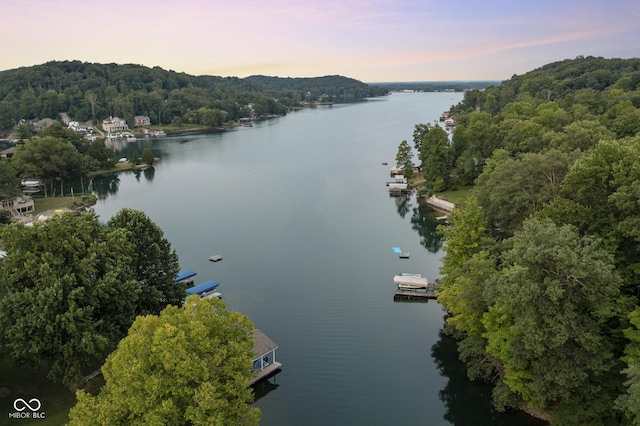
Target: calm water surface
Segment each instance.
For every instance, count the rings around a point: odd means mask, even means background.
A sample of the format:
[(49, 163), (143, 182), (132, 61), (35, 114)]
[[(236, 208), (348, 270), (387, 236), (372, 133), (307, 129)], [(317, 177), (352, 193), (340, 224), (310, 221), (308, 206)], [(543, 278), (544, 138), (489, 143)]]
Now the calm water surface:
[[(282, 372), (259, 388), (256, 404), (262, 411), (261, 425), (532, 425), (525, 416), (493, 413), (489, 403), (490, 394), (485, 388), (469, 383), (455, 353), (455, 343), (439, 336), (444, 314), (439, 303), (394, 303), (392, 277), (399, 272), (420, 273), (435, 280), (443, 253), (435, 229), (434, 213), (413, 199), (390, 198), (385, 185), (400, 141), (407, 140), (411, 144), (414, 124), (431, 122), (462, 99), (462, 94), (440, 93), (397, 94), (357, 104), (308, 109), (239, 129), (218, 133), (175, 136), (127, 144), (119, 155), (125, 156), (148, 145), (160, 159), (153, 170), (95, 179), (93, 188), (102, 198), (94, 208), (104, 222), (124, 206), (144, 211), (164, 232), (179, 256), (182, 268), (196, 270), (198, 281), (217, 279), (229, 310), (242, 312), (279, 345), (276, 358), (283, 364)], [(411, 253), (411, 259), (400, 259), (391, 251), (393, 245)], [(209, 255), (222, 254), (224, 259), (216, 264), (208, 261)]]

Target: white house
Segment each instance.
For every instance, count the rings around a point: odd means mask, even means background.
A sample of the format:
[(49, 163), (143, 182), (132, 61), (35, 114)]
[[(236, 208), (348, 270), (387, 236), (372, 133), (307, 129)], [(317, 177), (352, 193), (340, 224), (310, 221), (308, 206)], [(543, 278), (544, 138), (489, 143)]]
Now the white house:
[(126, 124), (126, 120), (116, 117), (110, 117), (110, 118), (103, 120), (102, 124), (103, 128), (106, 132), (110, 132), (128, 130), (128, 125)]

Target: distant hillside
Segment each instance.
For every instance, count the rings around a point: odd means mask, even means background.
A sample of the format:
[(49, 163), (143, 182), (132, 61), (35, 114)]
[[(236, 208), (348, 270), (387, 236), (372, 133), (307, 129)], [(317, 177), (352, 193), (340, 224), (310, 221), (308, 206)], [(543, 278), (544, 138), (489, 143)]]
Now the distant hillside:
[(357, 100), (368, 97), (385, 95), (390, 90), (384, 87), (369, 85), (357, 80), (337, 75), (309, 78), (292, 78), (272, 77), (260, 75), (254, 75), (244, 79), (266, 89), (278, 91), (280, 90), (301, 92), (313, 100), (323, 96), (333, 101), (338, 102)]
[(408, 90), (429, 92), (453, 91), (458, 92), (473, 89), (483, 89), (490, 86), (500, 84), (500, 81), (496, 80), (492, 81), (436, 81), (414, 82), (398, 82), (368, 83), (375, 87), (380, 86), (388, 89), (392, 91), (401, 91)]
[(462, 103), (457, 106), (453, 112), (472, 111), (479, 108), (493, 114), (512, 101), (534, 101), (538, 103), (545, 101), (555, 101), (565, 108), (578, 101), (587, 104), (596, 113), (601, 113), (610, 101), (601, 98), (605, 90), (618, 89), (624, 92), (634, 106), (640, 107), (640, 58), (624, 59), (580, 56), (574, 59), (554, 62), (520, 75), (516, 75), (498, 85), (481, 92), (473, 91), (467, 92)]
[(234, 121), (244, 117), (260, 117), (285, 114), (287, 109), (299, 106), (303, 101), (312, 102), (322, 99), (338, 102), (353, 101), (387, 92), (379, 87), (373, 87), (353, 79), (337, 76), (310, 78), (286, 78), (255, 76), (247, 78), (208, 76), (197, 76), (138, 65), (101, 64), (76, 61), (55, 61), (39, 65), (0, 72), (0, 129), (12, 128), (20, 119), (57, 118), (60, 112), (67, 112), (71, 118), (78, 121), (99, 120), (111, 116), (123, 117), (130, 123), (136, 115), (148, 116), (153, 124), (194, 124), (218, 126), (227, 121)]

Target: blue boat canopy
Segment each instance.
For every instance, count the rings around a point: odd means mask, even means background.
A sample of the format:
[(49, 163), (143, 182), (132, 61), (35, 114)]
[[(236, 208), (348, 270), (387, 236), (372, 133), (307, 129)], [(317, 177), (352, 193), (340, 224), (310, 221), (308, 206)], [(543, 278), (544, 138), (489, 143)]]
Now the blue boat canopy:
[(403, 252), (402, 251), (399, 247), (392, 247), (392, 251), (393, 249), (394, 253), (398, 254)]
[(213, 280), (209, 280), (185, 290), (186, 293), (190, 295), (199, 294), (197, 295), (203, 296), (217, 288), (221, 284), (218, 282)]
[(174, 279), (175, 282), (179, 282), (187, 279), (192, 277), (196, 275), (196, 272), (195, 272), (191, 270), (183, 270), (178, 273)]

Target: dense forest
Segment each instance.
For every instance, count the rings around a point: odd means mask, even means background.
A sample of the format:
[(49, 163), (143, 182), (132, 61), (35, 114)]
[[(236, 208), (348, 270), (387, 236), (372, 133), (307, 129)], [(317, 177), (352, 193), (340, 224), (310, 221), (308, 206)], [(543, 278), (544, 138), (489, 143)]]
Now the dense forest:
[(370, 86), (353, 79), (337, 76), (310, 78), (283, 78), (256, 76), (246, 78), (207, 76), (197, 76), (138, 65), (99, 64), (76, 61), (62, 61), (0, 72), (0, 129), (10, 129), (22, 119), (58, 118), (61, 112), (67, 112), (72, 119), (81, 122), (101, 120), (110, 116), (122, 117), (131, 123), (136, 115), (148, 116), (154, 125), (170, 124), (177, 125), (192, 124), (218, 126), (227, 121), (236, 121), (243, 117), (260, 117), (285, 114), (288, 108), (297, 107), (303, 102), (312, 102), (320, 100), (336, 102), (354, 101), (387, 93), (387, 88)]
[(462, 102), (450, 111), (457, 124), (451, 136), (437, 125), (417, 124), (413, 138), (431, 190), (473, 185), (472, 195), (456, 205), (447, 225), (441, 226), (447, 252), (441, 270), (444, 279), (437, 297), (448, 313), (444, 331), (457, 338), (460, 358), (466, 363), (469, 377), (493, 383), (493, 400), (497, 408), (521, 408), (560, 425), (585, 425), (640, 424), (640, 158), (640, 59), (579, 58), (553, 63), (482, 90), (467, 91)]

